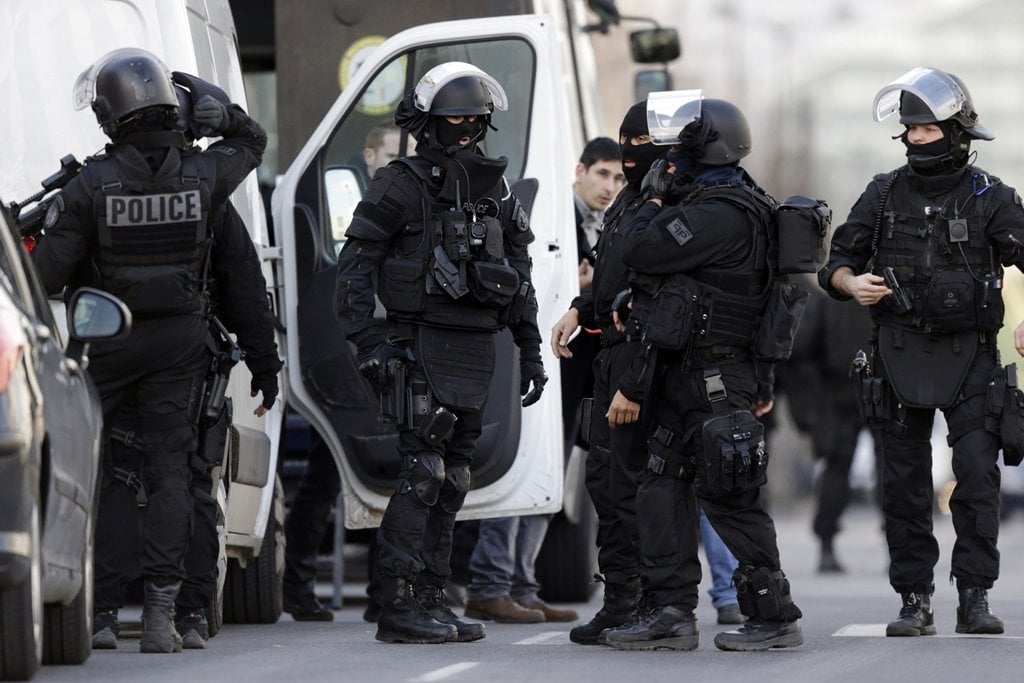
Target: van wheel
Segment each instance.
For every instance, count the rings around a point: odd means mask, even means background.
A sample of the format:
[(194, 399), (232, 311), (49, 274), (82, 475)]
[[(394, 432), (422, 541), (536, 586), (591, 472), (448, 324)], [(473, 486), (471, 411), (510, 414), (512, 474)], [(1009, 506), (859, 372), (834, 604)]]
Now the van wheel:
[(219, 492), (216, 497), (217, 503), (217, 522), (218, 552), (216, 590), (213, 603), (208, 610), (207, 619), (209, 636), (213, 637), (218, 633), (224, 621), (224, 592), (226, 580), (228, 562), (226, 554), (226, 521), (224, 505), (226, 498), (223, 480), (218, 480)]
[(0, 680), (28, 680), (37, 672), (42, 658), (43, 642), (43, 612), (41, 587), (42, 577), (40, 524), (38, 507), (34, 504), (31, 518), (29, 567), (26, 575), (19, 583), (0, 590)]
[(284, 539), (283, 528), (284, 507), (283, 500), (283, 488), (278, 476), (275, 481), (275, 497), (272, 516), (268, 519), (262, 545), (259, 554), (248, 562), (244, 568), (236, 559), (228, 559), (226, 581), (223, 593), (223, 622), (228, 623), (274, 623), (280, 618), (283, 606)]
[(587, 602), (597, 587), (592, 576), (597, 572), (596, 513), (588, 497), (582, 507), (578, 523), (571, 523), (561, 511), (552, 518), (543, 544), (535, 564), (536, 578), (541, 587), (539, 597), (550, 602)]

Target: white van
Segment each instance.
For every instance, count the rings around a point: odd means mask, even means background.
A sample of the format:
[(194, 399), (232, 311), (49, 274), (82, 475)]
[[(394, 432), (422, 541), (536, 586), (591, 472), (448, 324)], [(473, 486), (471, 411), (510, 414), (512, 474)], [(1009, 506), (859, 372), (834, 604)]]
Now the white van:
[[(234, 26), (228, 4), (193, 0), (4, 0), (0, 5), (0, 24), (6, 28), (0, 47), (0, 89), (8, 95), (0, 109), (0, 197), (7, 202), (23, 200), (40, 189), (40, 181), (57, 171), (61, 157), (72, 153), (79, 161), (101, 150), (107, 141), (90, 110), (74, 111), (71, 90), (80, 72), (108, 51), (125, 46), (141, 47), (157, 55), (173, 70), (191, 73), (222, 87), (237, 104), (246, 105)], [(228, 393), (233, 398), (234, 418), (218, 493), (224, 521), (221, 583), (224, 617), (235, 622), (275, 622), (282, 611), (280, 581), (283, 571), (283, 495), (276, 476), (283, 399), (262, 419), (252, 415), (256, 400), (249, 396), (250, 375), (242, 363), (233, 371)], [(254, 172), (231, 197), (259, 250), (268, 242), (265, 212)], [(220, 627), (221, 611), (210, 615), (211, 631)], [(270, 286), (274, 276), (268, 264), (264, 272)]]

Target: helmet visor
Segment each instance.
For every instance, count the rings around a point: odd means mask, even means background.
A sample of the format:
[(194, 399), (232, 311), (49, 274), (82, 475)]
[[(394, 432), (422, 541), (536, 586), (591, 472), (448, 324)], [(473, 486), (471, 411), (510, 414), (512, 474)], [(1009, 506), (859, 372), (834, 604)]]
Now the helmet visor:
[(647, 115), (648, 131), (655, 145), (671, 145), (679, 142), (679, 134), (685, 126), (700, 117), (702, 92), (699, 88), (690, 90), (666, 91), (651, 92), (647, 96)]
[(501, 85), (491, 76), (477, 67), (466, 62), (445, 62), (430, 69), (420, 80), (415, 87), (414, 92), (415, 107), (421, 111), (429, 113), (434, 96), (447, 84), (455, 79), (470, 76), (479, 78), (488, 91), (495, 108), (503, 111), (508, 109), (507, 95)]
[[(139, 48), (120, 48), (105, 54), (79, 75), (73, 87), (73, 106), (76, 111), (89, 108), (95, 99), (96, 93), (96, 82), (99, 72), (112, 60), (124, 57), (143, 57), (149, 59), (155, 58), (152, 54)], [(171, 81), (171, 72), (164, 67), (167, 74), (167, 78)]]
[(934, 115), (936, 122), (948, 120), (961, 111), (967, 99), (966, 95), (957, 83), (945, 73), (928, 67), (917, 67), (906, 73), (891, 83), (883, 87), (876, 95), (874, 101), (874, 120), (880, 122), (900, 111), (901, 92), (906, 91), (918, 97)]

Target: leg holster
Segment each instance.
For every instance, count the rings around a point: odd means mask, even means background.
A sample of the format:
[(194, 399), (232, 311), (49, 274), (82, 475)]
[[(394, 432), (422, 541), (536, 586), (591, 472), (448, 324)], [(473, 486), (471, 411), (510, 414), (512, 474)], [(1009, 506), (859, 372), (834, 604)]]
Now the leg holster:
[(793, 621), (801, 616), (799, 609), (793, 604), (788, 581), (781, 570), (773, 572), (765, 567), (755, 567), (748, 565), (742, 565), (734, 572), (733, 579), (741, 612), (749, 618), (758, 621)]

